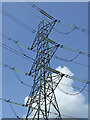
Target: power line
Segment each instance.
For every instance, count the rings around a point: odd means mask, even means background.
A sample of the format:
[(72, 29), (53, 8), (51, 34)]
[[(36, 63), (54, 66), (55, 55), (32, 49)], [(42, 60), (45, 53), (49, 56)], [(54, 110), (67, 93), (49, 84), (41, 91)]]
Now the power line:
[(35, 52), (36, 51), (29, 49), (31, 48), (19, 42), (19, 40), (16, 40), (4, 34), (0, 34), (2, 36), (8, 40), (22, 47), (27, 49), (28, 50)]
[(79, 58), (77, 57), (81, 54), (79, 52), (75, 57), (69, 60), (61, 58), (57, 56), (55, 56), (55, 58), (66, 62), (71, 62), (77, 58)]
[[(15, 70), (10, 67), (9, 68), (12, 70)], [(5, 66), (7, 66), (6, 64)]]
[(63, 32), (55, 28), (54, 29), (57, 33), (65, 35), (67, 35), (73, 32), (76, 28), (77, 27), (73, 28), (71, 31), (65, 32)]
[(83, 92), (86, 86), (87, 86), (87, 82), (82, 89), (78, 92), (74, 93), (69, 93), (65, 91), (59, 87), (57, 87), (60, 91), (68, 95), (75, 96), (73, 95), (78, 95), (82, 92)]
[(75, 49), (73, 49), (69, 47), (62, 45), (60, 45), (60, 48), (67, 50), (72, 52), (82, 54), (80, 55), (88, 56), (89, 57), (88, 53), (86, 53), (82, 51)]
[[(52, 20), (53, 20), (57, 19), (55, 18), (43, 10), (38, 7), (33, 3), (29, 2), (25, 2), (28, 4), (32, 6), (32, 8), (36, 9), (38, 11), (45, 16)], [(87, 32), (87, 30), (79, 27), (78, 26), (67, 23), (60, 20), (59, 19), (57, 23), (61, 24), (65, 26), (67, 26), (73, 29), (71, 30), (74, 31), (75, 29), (79, 30), (83, 32)], [(65, 33), (68, 34), (69, 32)], [(71, 33), (72, 32), (70, 32), (70, 33)]]
[(58, 78), (59, 77), (62, 75), (66, 78), (67, 78), (80, 82), (89, 84), (90, 82), (90, 81), (85, 80), (87, 79), (82, 79), (68, 75), (69, 74), (65, 74), (63, 73), (58, 71), (58, 76), (59, 74)]
[[(74, 79), (78, 81), (85, 82), (87, 80), (82, 80), (78, 78), (72, 77), (73, 76), (64, 75), (67, 77), (74, 80)], [(23, 55), (26, 57), (30, 59), (31, 59), (31, 58), (26, 55)], [(60, 73), (62, 74), (61, 71)], [(6, 46), (6, 45), (5, 44), (5, 46)], [(9, 46), (9, 48), (10, 48), (10, 47)], [(33, 60), (34, 59), (32, 59), (32, 60)]]
[[(78, 78), (72, 77), (73, 76), (64, 75), (67, 77), (74, 80), (74, 79), (78, 81), (85, 82), (87, 80), (82, 80)], [(27, 55), (23, 55), (28, 58), (29, 58)], [(5, 47), (8, 47), (6, 44)], [(62, 74), (61, 71), (60, 73)], [(13, 48), (12, 50), (14, 50)], [(3, 45), (4, 45), (4, 44), (3, 43)], [(9, 48), (10, 48), (10, 47), (9, 46)], [(32, 59), (32, 60), (33, 60), (34, 59)], [(30, 58), (30, 59), (31, 59), (31, 58)]]
[(34, 14), (35, 13), (31, 11), (30, 10), (29, 8), (25, 6), (26, 5), (19, 2), (16, 3), (26, 9), (29, 13), (31, 12), (31, 14), (35, 16), (39, 19), (41, 20), (43, 19), (39, 16)]
[[(29, 10), (31, 9), (27, 9), (29, 8), (25, 6), (25, 3), (24, 5), (18, 2), (17, 1), (18, 4), (27, 10), (33, 14), (31, 15), (33, 15), (41, 20), (43, 19), (39, 16), (34, 14), (35, 13)], [(73, 32), (76, 28), (76, 27), (71, 30), (72, 31), (67, 32), (63, 32), (57, 29), (58, 28), (53, 28), (57, 33), (67, 35)], [(45, 21), (49, 23), (49, 22), (46, 18)]]
[[(10, 100), (11, 99), (8, 100), (1, 98), (0, 99), (1, 100), (8, 103), (18, 105), (23, 107), (27, 107), (25, 104), (17, 103)], [(17, 118), (21, 119), (23, 119), (19, 117), (16, 113), (14, 109), (15, 108), (11, 108), (10, 106), (10, 108), (13, 113)], [(63, 114), (61, 114), (61, 116), (68, 117), (69, 118), (71, 118), (78, 119), (76, 118), (75, 117)], [(58, 115), (56, 114), (58, 113), (53, 112), (49, 112), (52, 114)], [(30, 108), (34, 108), (36, 109), (38, 108), (32, 107)]]
[(24, 23), (13, 16), (9, 14), (9, 13), (5, 11), (0, 9), (1, 14), (2, 13), (9, 18), (15, 22), (22, 26), (30, 31), (35, 34), (37, 32), (29, 26)]
[[(11, 66), (6, 65), (3, 67), (7, 67), (12, 70), (15, 71), (15, 73), (19, 81), (23, 84), (24, 84), (16, 72), (24, 73), (22, 74), (26, 75), (30, 75), (29, 76), (34, 73), (35, 73), (34, 76), (34, 85), (36, 85), (36, 84), (35, 79), (40, 75), (41, 78), (43, 78), (43, 82), (42, 83), (42, 79), (39, 78), (41, 83), (40, 84), (39, 90), (37, 87), (36, 91), (33, 86), (33, 92), (31, 91), (33, 95), (32, 99), (33, 100), (34, 100), (33, 98), (37, 98), (38, 102), (37, 100), (37, 112), (35, 113), (36, 115), (38, 111), (38, 119), (40, 114), (40, 110), (41, 111), (44, 118), (45, 115), (46, 119), (47, 119), (47, 111), (46, 104), (47, 106), (46, 102), (47, 92), (49, 90), (51, 90), (50, 93), (53, 93), (54, 97), (54, 103), (49, 102), (51, 103), (58, 113), (59, 118), (61, 119), (61, 117), (59, 109), (56, 101), (55, 96), (53, 90), (55, 90), (50, 88), (51, 84), (50, 84), (47, 89), (46, 87), (46, 83), (47, 85), (45, 78), (46, 73), (50, 74), (51, 71), (49, 70), (52, 70), (58, 74), (60, 78), (60, 79), (57, 84), (57, 81), (55, 86), (57, 87), (57, 85), (60, 81), (62, 78), (63, 77), (69, 78), (75, 80), (76, 80), (83, 83), (89, 84), (89, 81), (85, 80), (70, 76), (61, 72), (54, 70), (51, 68), (49, 66), (50, 59), (51, 59), (53, 55), (56, 51), (59, 46), (64, 49), (77, 53), (78, 53), (78, 54), (75, 58), (74, 57), (72, 61), (77, 58), (79, 54), (81, 54), (88, 56), (80, 51), (73, 49), (69, 48), (59, 44), (54, 47), (53, 46), (53, 50), (50, 48), (49, 48), (48, 43), (46, 40), (44, 40), (43, 39), (38, 36), (38, 40), (36, 39), (37, 43), (39, 41), (38, 45), (35, 41), (34, 41), (33, 45), (36, 44), (37, 48), (37, 55), (35, 59), (36, 59), (36, 62), (33, 58), (34, 61), (31, 69), (29, 73), (29, 74), (25, 72), (19, 70), (14, 67), (9, 67)], [(57, 20), (55, 20), (50, 24), (46, 24), (46, 25), (45, 27), (43, 23), (43, 28), (46, 27), (45, 31), (47, 29), (47, 31), (43, 32), (44, 30), (42, 32), (44, 34), (47, 36), (48, 36), (52, 29), (53, 28), (52, 25), (54, 26)], [(41, 110), (40, 107), (41, 91), (43, 96), (44, 94), (44, 99), (43, 97), (45, 104), (45, 111), (44, 109), (45, 114), (44, 116), (43, 109)], [(31, 112), (30, 111), (33, 102), (31, 100), (30, 103), (28, 107), (29, 108), (27, 113), (26, 120), (27, 120), (27, 119)], [(52, 19), (53, 17), (48, 14), (44, 11), (40, 9), (39, 9), (41, 13), (48, 17), (48, 18)], [(30, 57), (23, 53), (22, 49), (21, 49), (19, 44), (17, 44), (21, 52), (19, 53), (21, 54), (27, 58), (31, 59)], [(4, 44), (1, 45), (17, 53), (17, 51), (8, 46)], [(16, 19), (14, 16), (13, 20), (11, 16), (8, 16), (11, 19), (20, 24), (20, 23), (21, 21), (16, 20)], [(11, 108), (13, 112), (17, 117), (18, 118), (18, 116), (16, 114), (16, 113), (13, 108)], [(49, 52), (48, 48), (50, 49), (52, 53), (51, 57), (49, 54), (50, 50)], [(34, 33), (37, 31), (30, 30)], [(7, 12), (3, 14), (7, 16)], [(47, 101), (49, 99), (52, 99), (52, 97), (50, 98), (48, 97)], [(25, 26), (24, 27), (28, 29), (28, 28), (29, 27)], [(83, 88), (80, 92), (84, 90), (85, 89)], [(50, 27), (50, 28), (48, 31), (47, 27), (48, 28)], [(42, 51), (42, 49), (46, 50), (44, 51)], [(26, 25), (23, 23), (21, 23), (21, 24)], [(43, 43), (42, 43), (42, 41), (40, 40), (43, 40)], [(44, 85), (42, 84), (44, 81)], [(43, 47), (42, 48), (42, 44), (43, 44)], [(32, 47), (31, 49), (33, 49), (33, 46)], [(38, 87), (39, 85), (39, 84), (37, 84)], [(57, 22), (62, 22), (60, 21), (59, 21)], [(77, 29), (75, 28), (74, 28), (72, 29)], [(40, 54), (38, 54), (39, 51)], [(45, 58), (46, 56), (47, 58), (47, 59)], [(39, 31), (40, 32), (41, 32), (41, 30)], [(50, 69), (45, 69), (48, 68)], [(48, 27), (46, 26), (50, 26)], [(42, 33), (38, 33), (40, 34)], [(48, 58), (47, 56), (48, 54)], [(42, 86), (42, 90), (41, 88)], [(15, 41), (14, 42), (15, 44)], [(46, 48), (48, 49), (45, 49)], [(48, 53), (45, 53), (46, 52)]]
[[(31, 87), (33, 87), (31, 85), (27, 84), (21, 80), (19, 76), (15, 70), (14, 72), (15, 74), (20, 83), (24, 85), (24, 86)], [(72, 87), (76, 89), (81, 89), (81, 88), (75, 86), (71, 86), (67, 84), (61, 83), (60, 84), (60, 85), (68, 87)], [(89, 92), (88, 91), (88, 90), (83, 89), (83, 91)], [(81, 90), (79, 91), (83, 92)], [(87, 83), (86, 82), (86, 84), (87, 84)], [(85, 87), (86, 87), (86, 86), (85, 85)]]
[(24, 107), (27, 107), (25, 105), (20, 103), (14, 102), (9, 99), (8, 100), (1, 98), (0, 99), (1, 100), (5, 102), (17, 105)]
[[(61, 72), (57, 75), (56, 76), (60, 77), (62, 73), (64, 76), (64, 77), (69, 78), (73, 80), (79, 81), (80, 82), (89, 84), (90, 81), (89, 81), (82, 79), (71, 76), (68, 75)], [(10, 69), (17, 72), (21, 73), (25, 75), (29, 75), (29, 74), (25, 72), (15, 68), (16, 67), (12, 67), (8, 65), (3, 63), (2, 66)], [(49, 79), (51, 76), (48, 76)]]
[(27, 75), (29, 74), (25, 72), (14, 67), (12, 67), (7, 64), (2, 63), (2, 66), (9, 69), (13, 71), (18, 72), (25, 75)]
[[(48, 17), (51, 19), (51, 17), (54, 21), (56, 19), (54, 18), (50, 15), (48, 14), (44, 11), (39, 8), (34, 4), (33, 3), (25, 2), (28, 4), (32, 6), (32, 7), (37, 9), (38, 11), (39, 9), (39, 12)], [(61, 34), (67, 35), (71, 33), (76, 29), (78, 28), (75, 26), (74, 26), (72, 30), (67, 32), (63, 32), (55, 28), (54, 29), (55, 31)], [(62, 21), (58, 20), (58, 23)], [(65, 23), (61, 22), (63, 23), (61, 24), (67, 24)], [(45, 21), (50, 22), (48, 20)], [(31, 5), (32, 4), (34, 5)]]
[[(89, 54), (86, 53), (81, 51), (70, 48), (62, 45), (59, 47), (62, 48), (66, 50), (70, 51), (84, 55), (89, 57)], [(16, 19), (16, 18), (12, 16), (6, 12), (0, 9), (0, 13), (2, 11), (3, 14), (7, 16), (10, 16), (10, 18), (14, 18), (16, 20), (20, 23), (21, 22), (22, 25), (25, 25), (24, 23)], [(32, 32), (34, 31), (34, 34), (36, 32), (34, 29)], [(31, 27), (30, 30), (32, 29)], [(29, 27), (30, 26), (28, 26), (28, 27)], [(17, 41), (17, 43), (18, 43), (18, 42)], [(27, 25), (26, 25), (26, 26), (27, 26)]]
[[(16, 67), (10, 67), (10, 66), (6, 64), (2, 64), (2, 66), (6, 68), (7, 67), (11, 70), (13, 70), (16, 76), (20, 83), (26, 86), (31, 87), (33, 87), (31, 85), (27, 84), (21, 80), (18, 74), (17, 73), (17, 72), (22, 73), (24, 73), (24, 75), (28, 75), (28, 73), (26, 73), (23, 71), (16, 69), (14, 68)], [(75, 86), (71, 86), (67, 84), (61, 83), (59, 84), (63, 86), (72, 87), (78, 89), (82, 89), (80, 88)], [(51, 76), (53, 77), (57, 77), (57, 75), (55, 76)], [(88, 92), (88, 90), (83, 90), (86, 91)]]
[[(85, 90), (86, 85), (89, 84), (90, 82), (88, 80), (85, 84), (85, 86), (82, 88), (72, 85), (70, 85), (63, 83), (60, 82), (60, 85), (73, 88), (78, 89), (82, 92), (82, 90), (85, 91), (89, 92), (88, 91), (90, 90)], [(52, 80), (56, 81), (61, 77), (57, 76), (55, 76), (57, 77)], [(83, 90), (83, 88), (84, 88), (84, 89)]]
[[(14, 20), (18, 21), (19, 25), (21, 22), (21, 25), (27, 26), (30, 30), (31, 31), (34, 33), (36, 33), (36, 31), (30, 27), (28, 26), (24, 23), (18, 20), (14, 17), (8, 13), (0, 9), (0, 13), (1, 12), (5, 15), (7, 16), (13, 20), (16, 19)], [(67, 47), (68, 46), (61, 45), (60, 47), (66, 50), (71, 51), (76, 53), (80, 53), (81, 54), (89, 57), (89, 54), (86, 53), (78, 50)], [(29, 4), (30, 4), (30, 3), (29, 2)], [(39, 9), (39, 8), (38, 7), (38, 9)], [(13, 18), (14, 19), (12, 19), (12, 18)]]
[(70, 62), (74, 64), (80, 65), (84, 67), (90, 67), (90, 65), (88, 65), (75, 61), (69, 61), (60, 57), (56, 56), (55, 57), (55, 58), (61, 61), (68, 62)]
[[(22, 73), (24, 73), (24, 75), (28, 75), (29, 74), (25, 72), (18, 69), (15, 69), (15, 67), (10, 67), (10, 66), (6, 64), (2, 64), (3, 67), (8, 68), (11, 70), (13, 70), (16, 76), (20, 83), (26, 86), (31, 87), (33, 86), (28, 84), (24, 82), (23, 82), (17, 73), (17, 72)], [(67, 84), (61, 83), (59, 84), (63, 86), (72, 87), (78, 89), (82, 89), (80, 88), (75, 86), (71, 86)], [(55, 76), (51, 76), (53, 77), (57, 77), (57, 75)], [(83, 90), (86, 91), (88, 92), (88, 90)]]
[[(75, 64), (80, 65), (86, 67), (90, 67), (89, 65), (86, 65), (72, 60), (75, 60), (82, 52), (82, 55), (86, 55), (86, 53), (81, 51), (75, 50), (76, 49), (72, 50), (76, 53), (78, 52), (78, 53), (75, 57), (70, 60), (62, 58), (56, 55), (54, 57), (59, 60), (66, 62), (71, 62)], [(35, 50), (32, 50), (31, 49), (31, 48), (21, 43), (17, 40), (15, 40), (8, 36), (4, 34), (2, 34), (2, 36), (10, 41), (11, 41), (20, 46), (28, 50), (31, 50), (31, 51), (35, 52)], [(69, 49), (65, 49), (67, 50), (71, 50), (72, 52), (71, 48)], [(59, 48), (62, 48), (62, 44), (61, 47)]]
[[(89, 56), (89, 54), (80, 50), (79, 50), (65, 46), (65, 45), (58, 43), (59, 44), (61, 49), (62, 49), (76, 53), (78, 53), (82, 55), (90, 57)], [(13, 38), (7, 37), (8, 40), (11, 40), (15, 43), (22, 46), (23, 47), (29, 49), (27, 50), (31, 50), (30, 47), (28, 47), (15, 40), (11, 39)], [(45, 37), (43, 36), (44, 39), (50, 40), (53, 41), (47, 37)], [(4, 36), (4, 35), (3, 34), (3, 36)], [(35, 51), (34, 50), (34, 52), (35, 52)]]
[(15, 74), (20, 83), (24, 85), (24, 86), (31, 87), (33, 86), (31, 85), (30, 85), (22, 81), (20, 77), (17, 73), (18, 72), (14, 71)]
[[(33, 87), (31, 85), (27, 84), (21, 80), (18, 74), (16, 74), (18, 73), (14, 71), (16, 76), (17, 76), (18, 79), (21, 84), (26, 85), (24, 86)], [(81, 89), (81, 88), (75, 86), (71, 86), (67, 84), (61, 83), (60, 84), (60, 85), (68, 87), (72, 87), (76, 89)], [(87, 92), (89, 91), (85, 89), (84, 89), (82, 90)], [(57, 77), (57, 76), (56, 75), (56, 77)], [(86, 84), (87, 86), (87, 83)], [(85, 87), (86, 87), (86, 86), (85, 85)], [(81, 90), (80, 90), (80, 91), (81, 91)]]
[(20, 103), (14, 102), (9, 99), (8, 100), (1, 98), (0, 99), (1, 100), (7, 103), (8, 103), (9, 106), (12, 112), (16, 117), (17, 118), (21, 120), (21, 119), (24, 120), (18, 116), (13, 106), (12, 105), (12, 104), (17, 105), (24, 107), (27, 107), (25, 105)]
[(11, 103), (8, 103), (11, 110), (14, 115), (19, 119), (21, 118), (18, 116)]
[[(77, 87), (73, 85), (70, 86), (70, 85), (62, 83), (60, 83), (60, 85), (68, 87), (73, 87), (71, 88), (80, 89), (78, 90), (82, 89), (79, 87)], [(89, 92), (89, 90), (84, 89), (83, 91)]]
[(34, 59), (25, 54), (22, 53), (14, 49), (13, 48), (6, 45), (2, 43), (0, 43), (0, 46), (4, 48), (5, 49), (6, 49), (11, 52), (19, 56), (21, 56), (26, 59), (29, 60), (33, 60), (34, 62)]
[[(78, 53), (84, 55), (89, 56), (87, 53), (77, 50), (71, 48), (61, 45), (61, 48), (74, 52), (77, 52), (75, 53), (80, 52)], [(73, 61), (71, 60), (67, 60), (63, 59), (63, 61)], [(3, 11), (1, 12), (5, 12), (7, 15), (7, 12)], [(19, 44), (19, 42), (17, 40), (16, 42)], [(8, 14), (8, 15), (12, 16), (9, 14)], [(16, 19), (15, 16), (14, 18)], [(20, 21), (19, 20), (19, 22), (20, 22)]]

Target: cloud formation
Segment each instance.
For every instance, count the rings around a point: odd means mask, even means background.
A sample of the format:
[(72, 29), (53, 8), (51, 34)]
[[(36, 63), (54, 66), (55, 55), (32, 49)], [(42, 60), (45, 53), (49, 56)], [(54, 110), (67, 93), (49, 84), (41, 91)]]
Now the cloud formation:
[[(70, 86), (71, 86), (71, 87), (62, 86), (63, 85), (59, 84), (55, 91), (56, 96), (57, 100), (61, 113), (62, 114), (75, 117), (78, 118), (88, 118), (88, 104), (83, 103), (85, 102), (85, 97), (81, 92), (79, 95), (71, 96), (65, 94), (61, 92), (58, 88), (58, 87), (69, 93), (75, 93), (79, 91), (74, 91), (73, 87), (72, 86), (73, 81), (74, 82), (72, 79), (68, 79), (64, 77), (60, 83), (64, 83), (69, 85)], [(56, 69), (59, 71), (61, 71), (61, 72), (69, 75), (71, 76), (75, 75), (70, 71), (70, 69), (64, 66), (62, 69), (60, 66)]]
[[(61, 115), (65, 115), (70, 116), (77, 118), (88, 118), (88, 104), (85, 104), (85, 97), (81, 92), (79, 95), (71, 96), (67, 95), (60, 91), (60, 89), (61, 89), (69, 93), (75, 93), (79, 91), (74, 91), (74, 87), (73, 89), (72, 85), (74, 81), (71, 79), (63, 77), (63, 78), (59, 84), (55, 91), (56, 99), (57, 99), (58, 105), (60, 109)], [(62, 68), (60, 65), (56, 70), (60, 71), (61, 72), (69, 75), (71, 76), (75, 75), (71, 72), (71, 70), (65, 66)], [(63, 83), (67, 84), (72, 87), (70, 87), (62, 86), (61, 84)], [(51, 108), (51, 112), (56, 112), (55, 109), (54, 110), (52, 106)], [(25, 104), (27, 101), (28, 97), (25, 98)], [(53, 72), (52, 76), (56, 75), (54, 73)], [(64, 117), (66, 116), (61, 116)], [(53, 115), (52, 117), (54, 117)]]

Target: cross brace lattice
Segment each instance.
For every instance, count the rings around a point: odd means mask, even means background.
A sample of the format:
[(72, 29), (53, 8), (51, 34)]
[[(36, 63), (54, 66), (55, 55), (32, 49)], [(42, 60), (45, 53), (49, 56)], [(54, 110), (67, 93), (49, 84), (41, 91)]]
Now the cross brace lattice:
[(26, 104), (28, 107), (28, 111), (26, 116), (26, 120), (28, 120), (29, 115), (30, 116), (33, 116), (33, 120), (36, 118), (39, 120), (41, 118), (48, 120), (50, 117), (51, 111), (51, 107), (53, 107), (54, 111), (56, 111), (55, 117), (61, 120), (61, 117), (57, 101), (55, 95), (54, 91), (61, 80), (63, 76), (62, 74), (59, 79), (55, 81), (56, 80), (53, 80), (51, 75), (51, 71), (49, 71), (49, 69), (54, 71), (56, 70), (50, 69), (50, 61), (56, 51), (59, 46), (57, 43), (49, 39), (48, 37), (55, 24), (58, 21), (56, 20), (55, 20), (47, 24), (42, 20), (38, 26), (38, 31), (36, 35), (35, 39), (31, 47), (31, 50), (35, 49), (37, 53), (36, 56), (35, 60), (34, 60), (33, 64), (29, 73), (30, 76), (31, 74), (34, 78), (33, 82), (33, 86), (30, 93), (29, 97)]

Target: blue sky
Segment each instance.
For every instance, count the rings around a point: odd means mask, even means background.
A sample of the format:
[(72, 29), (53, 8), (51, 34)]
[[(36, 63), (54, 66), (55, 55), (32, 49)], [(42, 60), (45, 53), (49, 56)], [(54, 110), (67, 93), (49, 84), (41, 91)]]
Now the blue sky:
[[(83, 2), (79, 3), (69, 2), (70, 3), (64, 2), (60, 3), (54, 2), (37, 2), (36, 5), (50, 14), (56, 18), (61, 20), (61, 21), (69, 23), (74, 24), (81, 27), (81, 28), (85, 28), (88, 29), (88, 3)], [(28, 96), (31, 88), (22, 85), (17, 79), (13, 71), (6, 69), (8, 68), (3, 68), (3, 80), (2, 78), (3, 84), (3, 98), (7, 98), (5, 99), (11, 98), (11, 100), (21, 103), (23, 103), (26, 96)], [(19, 4), (15, 2), (9, 3), (11, 2), (7, 2), (2, 4), (3, 10), (11, 14), (12, 15), (37, 31), (38, 29), (38, 24), (39, 24), (41, 20), (36, 17), (34, 17), (38, 15), (44, 19), (46, 18), (26, 3), (21, 3), (24, 5), (28, 8), (28, 10), (19, 5)], [(88, 32), (84, 32), (77, 30), (73, 31), (71, 34), (67, 35), (60, 34), (58, 33), (54, 30), (53, 29), (49, 37), (50, 38), (58, 43), (62, 44), (69, 47), (82, 50), (83, 51), (88, 53)], [(31, 46), (34, 40), (35, 36), (33, 33), (16, 23), (7, 17), (3, 15), (2, 18), (2, 32), (12, 38), (28, 46)], [(9, 65), (17, 68), (26, 72), (29, 72), (30, 68), (32, 65), (32, 61), (29, 61), (10, 52), (4, 49), (3, 50), (3, 62)], [(64, 66), (68, 67), (74, 74), (74, 76), (80, 78), (84, 78), (82, 79), (88, 78), (88, 67), (86, 67), (69, 62), (65, 62), (58, 60), (54, 57), (53, 57), (51, 61), (51, 67), (55, 69), (59, 66), (63, 67)], [(77, 54), (59, 48), (55, 54), (63, 58), (67, 59), (71, 59)], [(15, 117), (11, 111), (7, 103), (3, 103), (3, 117)], [(86, 56), (80, 55), (75, 61), (88, 65), (88, 59)], [(17, 113), (21, 116), (25, 115), (25, 114), (27, 110), (21, 107), (13, 105)], [(19, 73), (20, 78), (25, 82), (32, 85), (33, 78), (25, 76)], [(3, 43), (14, 48), (15, 49), (19, 50), (17, 46), (13, 43), (4, 38), (2, 38)], [(57, 23), (54, 27), (58, 29), (61, 31), (69, 31), (72, 29), (61, 25)], [(32, 52), (22, 48), (23, 51), (31, 57), (34, 58), (36, 54)], [(76, 86), (83, 87), (83, 84), (74, 81), (74, 85)], [(83, 95), (85, 95), (85, 103), (87, 103), (88, 102), (87, 93), (83, 92)], [(32, 14), (33, 11), (35, 15)]]

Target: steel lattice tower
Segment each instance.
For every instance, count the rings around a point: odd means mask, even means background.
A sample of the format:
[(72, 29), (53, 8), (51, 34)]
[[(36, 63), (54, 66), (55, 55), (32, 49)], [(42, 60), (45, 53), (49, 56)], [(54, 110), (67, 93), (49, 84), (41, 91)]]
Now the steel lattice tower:
[(48, 37), (55, 24), (58, 21), (56, 20), (55, 20), (49, 23), (45, 23), (43, 19), (38, 26), (38, 31), (36, 35), (35, 39), (32, 45), (31, 50), (36, 50), (37, 54), (36, 55), (35, 61), (34, 61), (30, 71), (29, 74), (30, 76), (31, 74), (34, 78), (33, 82), (33, 86), (31, 90), (30, 94), (26, 104), (28, 107), (28, 111), (26, 116), (26, 120), (28, 120), (28, 117), (33, 114), (33, 119), (36, 118), (39, 120), (41, 117), (45, 120), (48, 120), (50, 115), (51, 105), (52, 105), (55, 110), (57, 114), (56, 118), (59, 118), (57, 119), (61, 120), (61, 117), (57, 101), (56, 100), (55, 94), (54, 91), (59, 83), (63, 76), (63, 73), (61, 76), (57, 81), (53, 81), (51, 74), (51, 72), (58, 74), (58, 71), (54, 70), (55, 69), (50, 68), (50, 61), (56, 51), (59, 46), (60, 45), (48, 38)]

